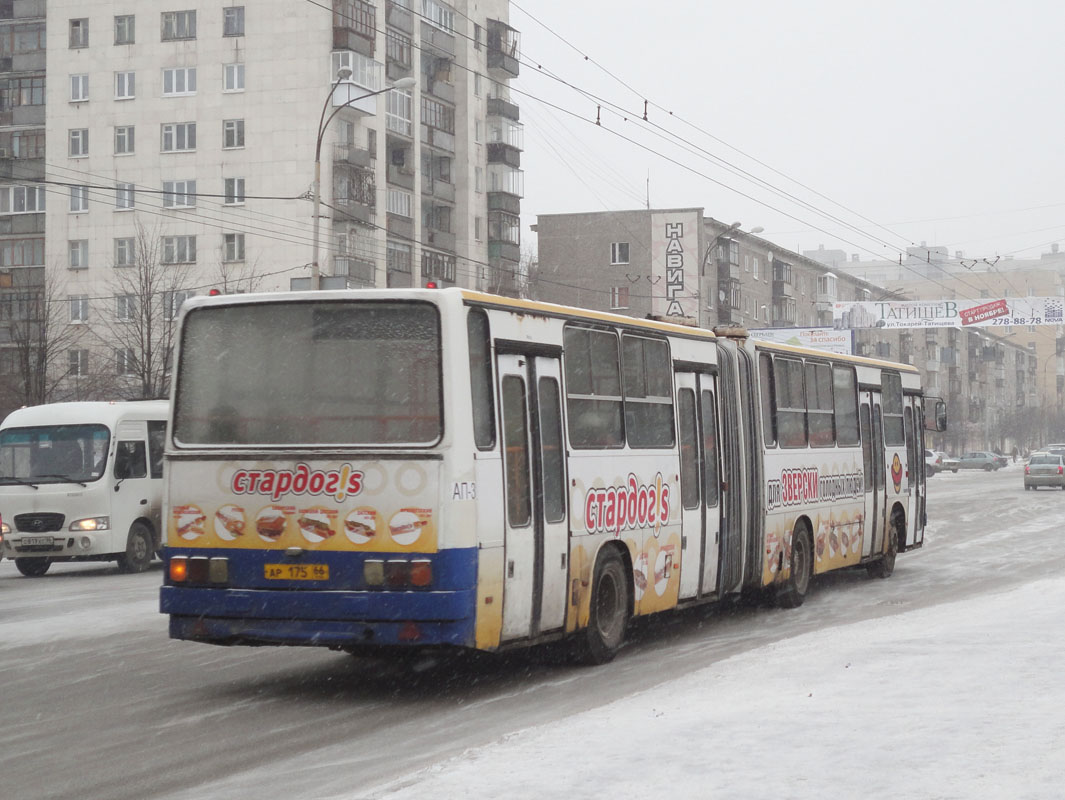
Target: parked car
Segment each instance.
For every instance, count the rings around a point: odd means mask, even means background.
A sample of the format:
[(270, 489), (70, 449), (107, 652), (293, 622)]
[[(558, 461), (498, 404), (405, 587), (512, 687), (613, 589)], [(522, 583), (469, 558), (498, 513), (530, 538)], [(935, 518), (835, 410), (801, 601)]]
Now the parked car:
[(1048, 452), (1037, 452), (1032, 454), (1024, 469), (1024, 487), (1026, 491), (1043, 486), (1048, 486), (1065, 490), (1065, 456)]
[(938, 471), (949, 471), (953, 473), (957, 473), (959, 469), (959, 460), (943, 451), (934, 451), (938, 459)]
[(925, 465), (925, 472), (926, 476), (931, 476), (941, 471), (941, 458), (937, 453), (928, 449), (924, 449)]
[(1047, 452), (1065, 457), (1065, 443), (1052, 443), (1041, 449), (1043, 452)]
[(994, 453), (986, 451), (976, 451), (963, 454), (958, 460), (959, 469), (982, 469), (986, 471), (991, 471), (996, 470), (1006, 465), (1007, 461), (1004, 456), (999, 456)]

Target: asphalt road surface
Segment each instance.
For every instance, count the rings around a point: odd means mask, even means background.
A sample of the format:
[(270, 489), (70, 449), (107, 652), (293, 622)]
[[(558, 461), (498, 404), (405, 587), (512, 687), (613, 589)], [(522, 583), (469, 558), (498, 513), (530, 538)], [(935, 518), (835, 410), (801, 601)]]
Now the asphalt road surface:
[(996, 473), (966, 472), (936, 476), (929, 481), (929, 526), (924, 549), (901, 555), (891, 580), (872, 580), (861, 570), (817, 579), (804, 606), (795, 610), (725, 606), (673, 614), (634, 626), (629, 644), (612, 664), (597, 668), (571, 667), (551, 651), (388, 663), (314, 649), (224, 648), (169, 640), (158, 604), (161, 564), (142, 575), (123, 575), (111, 564), (54, 565), (44, 578), (19, 576), (11, 561), (0, 562), (0, 797), (16, 799), (278, 798), (353, 797), (373, 794), (373, 787), (508, 733), (611, 702), (734, 655), (807, 631), (882, 617), (1026, 583), (1060, 571), (1065, 560), (1058, 545), (1065, 508), (1065, 491), (1024, 492), (1019, 464)]

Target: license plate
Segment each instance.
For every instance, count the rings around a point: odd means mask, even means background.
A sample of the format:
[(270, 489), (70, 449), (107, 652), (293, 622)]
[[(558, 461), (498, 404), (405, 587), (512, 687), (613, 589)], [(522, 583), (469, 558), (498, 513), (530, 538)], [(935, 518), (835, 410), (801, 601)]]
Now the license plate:
[(21, 540), (21, 546), (53, 546), (53, 537), (23, 537)]
[(264, 568), (265, 579), (274, 580), (306, 580), (323, 581), (329, 579), (329, 566), (325, 564), (266, 564)]

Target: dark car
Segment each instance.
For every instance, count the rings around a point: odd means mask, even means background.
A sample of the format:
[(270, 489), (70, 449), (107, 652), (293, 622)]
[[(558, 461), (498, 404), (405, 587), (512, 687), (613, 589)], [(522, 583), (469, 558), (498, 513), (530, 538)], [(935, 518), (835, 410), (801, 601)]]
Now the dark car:
[(1033, 453), (1024, 469), (1024, 487), (1026, 491), (1043, 486), (1048, 486), (1065, 490), (1065, 458), (1057, 454), (1046, 452)]
[(1006, 465), (1008, 461), (1004, 456), (1000, 456), (992, 452), (986, 451), (975, 451), (961, 455), (958, 460), (958, 465), (960, 469), (981, 469), (987, 471), (996, 470)]

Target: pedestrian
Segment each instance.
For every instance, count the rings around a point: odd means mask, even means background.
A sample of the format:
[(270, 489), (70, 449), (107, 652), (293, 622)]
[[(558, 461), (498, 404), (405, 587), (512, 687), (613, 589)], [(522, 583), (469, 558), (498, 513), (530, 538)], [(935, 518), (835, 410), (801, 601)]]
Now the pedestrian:
[(1012, 450), (1012, 454), (1013, 462), (1016, 463), (1018, 455), (1018, 450), (1016, 446), (1014, 446)]

